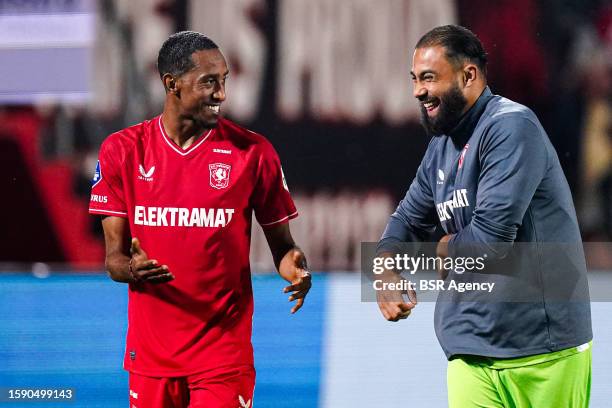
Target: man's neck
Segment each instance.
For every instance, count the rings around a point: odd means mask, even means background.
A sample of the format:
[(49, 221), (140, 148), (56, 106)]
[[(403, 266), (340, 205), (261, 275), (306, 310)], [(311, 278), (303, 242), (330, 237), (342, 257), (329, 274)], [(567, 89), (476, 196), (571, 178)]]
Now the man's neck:
[(162, 117), (162, 123), (167, 136), (178, 146), (183, 149), (187, 149), (199, 139), (207, 129), (201, 126), (198, 126), (193, 120), (182, 117), (173, 109), (165, 105)]
[(486, 83), (474, 88), (466, 97), (467, 102), (466, 106), (463, 111), (463, 115), (464, 114), (472, 108), (482, 94), (486, 87)]

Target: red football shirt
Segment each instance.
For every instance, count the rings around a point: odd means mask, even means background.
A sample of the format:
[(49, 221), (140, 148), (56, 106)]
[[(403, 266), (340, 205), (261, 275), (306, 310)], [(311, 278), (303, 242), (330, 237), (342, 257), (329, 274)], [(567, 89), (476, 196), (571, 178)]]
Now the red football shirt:
[(110, 135), (101, 146), (90, 202), (89, 213), (128, 218), (132, 237), (137, 237), (148, 257), (168, 266), (176, 280), (161, 284), (142, 283), (129, 285), (128, 329), (124, 368), (142, 375), (166, 377), (188, 375), (223, 366), (254, 363), (251, 340), (253, 303), (249, 259), (252, 211), (263, 228), (285, 222), (298, 215), (286, 185), (278, 156), (270, 143), (262, 136), (242, 128), (228, 120), (220, 119), (217, 128), (208, 131), (190, 148), (184, 150), (168, 139), (159, 116)]

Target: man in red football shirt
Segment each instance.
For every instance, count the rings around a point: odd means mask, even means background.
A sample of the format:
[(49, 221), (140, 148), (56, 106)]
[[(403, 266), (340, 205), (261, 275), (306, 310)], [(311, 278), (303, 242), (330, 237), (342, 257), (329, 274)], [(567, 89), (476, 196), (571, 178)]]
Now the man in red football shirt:
[(90, 202), (90, 213), (102, 215), (106, 247), (106, 267), (113, 280), (129, 283), (128, 330), (124, 366), (130, 373), (130, 407), (251, 407), (255, 376), (251, 341), (253, 302), (249, 260), (250, 233), (253, 212), (263, 228), (279, 274), (291, 284), (284, 289), (296, 303), (291, 312), (299, 311), (311, 286), (304, 253), (294, 244), (287, 221), (298, 215), (288, 190), (277, 154), (266, 138), (220, 117), (220, 107), (225, 98), (225, 84), (228, 74), (227, 62), (214, 42), (197, 32), (180, 32), (169, 37), (159, 50), (158, 67), (167, 95), (162, 115), (110, 135), (101, 146)]

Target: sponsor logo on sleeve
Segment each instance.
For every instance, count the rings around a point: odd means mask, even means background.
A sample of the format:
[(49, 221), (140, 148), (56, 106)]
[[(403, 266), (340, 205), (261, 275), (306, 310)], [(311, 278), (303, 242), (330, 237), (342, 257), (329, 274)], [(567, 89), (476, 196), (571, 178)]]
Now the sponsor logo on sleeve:
[(91, 194), (90, 199), (91, 202), (104, 203), (108, 203), (108, 196), (104, 195)]
[(102, 175), (100, 163), (98, 160), (97, 163), (94, 175), (92, 181), (92, 188), (96, 186), (102, 179)]
[(210, 184), (212, 188), (219, 189), (223, 189), (227, 188), (229, 184), (230, 176), (231, 166), (226, 164), (220, 163), (213, 163), (209, 165)]

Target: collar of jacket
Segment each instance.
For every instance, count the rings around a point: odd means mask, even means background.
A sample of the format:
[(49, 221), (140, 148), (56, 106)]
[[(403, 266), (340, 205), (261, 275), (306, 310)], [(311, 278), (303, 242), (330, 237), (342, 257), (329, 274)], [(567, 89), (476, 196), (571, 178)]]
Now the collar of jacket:
[(459, 122), (452, 131), (450, 131), (448, 136), (450, 136), (454, 143), (459, 148), (463, 148), (469, 139), (473, 132), (488, 103), (494, 95), (492, 93), (489, 87), (487, 86), (474, 104), (462, 117)]

